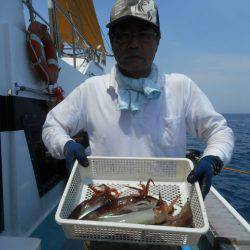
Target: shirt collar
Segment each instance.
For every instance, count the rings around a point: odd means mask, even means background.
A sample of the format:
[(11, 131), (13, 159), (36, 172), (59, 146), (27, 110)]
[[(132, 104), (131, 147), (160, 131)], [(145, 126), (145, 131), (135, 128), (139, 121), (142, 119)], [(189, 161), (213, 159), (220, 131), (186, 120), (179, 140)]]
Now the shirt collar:
[[(116, 92), (114, 93), (118, 93), (118, 89), (120, 85), (119, 80), (119, 79), (118, 75), (120, 74), (124, 77), (126, 78), (126, 76), (122, 75), (122, 74), (119, 70), (117, 64), (112, 67), (110, 75), (110, 80), (107, 86), (107, 89), (112, 89)], [(163, 86), (163, 82), (161, 74), (158, 69), (157, 65), (153, 64), (152, 67), (152, 68), (154, 67), (157, 71), (157, 78), (156, 83), (160, 90)], [(142, 78), (141, 78), (139, 79), (144, 79)]]

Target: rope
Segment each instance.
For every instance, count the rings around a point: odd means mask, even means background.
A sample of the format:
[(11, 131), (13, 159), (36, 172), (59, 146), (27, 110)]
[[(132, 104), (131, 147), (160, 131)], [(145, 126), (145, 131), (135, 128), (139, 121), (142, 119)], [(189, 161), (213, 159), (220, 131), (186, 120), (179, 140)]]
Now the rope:
[(223, 167), (223, 169), (235, 172), (245, 174), (250, 174), (250, 171), (240, 170), (232, 168), (227, 167)]
[[(239, 170), (234, 168), (224, 167), (222, 168), (225, 170), (226, 170), (238, 173), (246, 174), (250, 174), (250, 171), (244, 170)], [(199, 157), (195, 157), (195, 160), (199, 160), (201, 158)]]

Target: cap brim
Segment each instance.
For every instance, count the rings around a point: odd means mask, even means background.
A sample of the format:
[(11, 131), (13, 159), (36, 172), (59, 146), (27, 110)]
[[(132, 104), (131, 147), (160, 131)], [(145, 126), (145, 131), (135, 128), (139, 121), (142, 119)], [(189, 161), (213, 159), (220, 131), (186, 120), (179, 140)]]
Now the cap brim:
[(159, 26), (154, 23), (139, 17), (131, 15), (125, 15), (127, 16), (123, 16), (113, 21), (112, 21), (105, 26), (108, 28), (110, 28), (119, 23), (129, 19), (135, 19), (143, 21), (147, 23), (155, 26), (157, 27)]

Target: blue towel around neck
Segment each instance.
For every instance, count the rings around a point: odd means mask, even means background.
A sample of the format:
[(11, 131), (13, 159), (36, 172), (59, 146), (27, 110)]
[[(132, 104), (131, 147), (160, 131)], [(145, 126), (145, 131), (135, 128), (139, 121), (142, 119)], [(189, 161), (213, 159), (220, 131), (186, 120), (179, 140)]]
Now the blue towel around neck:
[(111, 74), (113, 74), (112, 80), (116, 82), (115, 87), (118, 97), (117, 108), (120, 110), (126, 110), (137, 111), (141, 109), (143, 105), (149, 102), (150, 100), (159, 98), (161, 94), (161, 87), (158, 83), (158, 71), (157, 66), (153, 63), (151, 72), (149, 76), (145, 78), (141, 78), (137, 79), (125, 76), (119, 70), (116, 64), (112, 69)]

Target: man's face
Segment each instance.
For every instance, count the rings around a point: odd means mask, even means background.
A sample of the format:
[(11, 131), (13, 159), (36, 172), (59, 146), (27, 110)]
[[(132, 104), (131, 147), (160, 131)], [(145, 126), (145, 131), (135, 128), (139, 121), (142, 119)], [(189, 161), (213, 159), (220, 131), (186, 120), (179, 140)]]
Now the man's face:
[(146, 23), (146, 22), (134, 19), (130, 19), (116, 25), (111, 36), (111, 43), (115, 58), (122, 73), (128, 76), (135, 78), (145, 77), (149, 75), (151, 71), (151, 66), (155, 56), (158, 46), (160, 37), (159, 39), (156, 32), (152, 25)]

